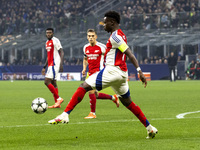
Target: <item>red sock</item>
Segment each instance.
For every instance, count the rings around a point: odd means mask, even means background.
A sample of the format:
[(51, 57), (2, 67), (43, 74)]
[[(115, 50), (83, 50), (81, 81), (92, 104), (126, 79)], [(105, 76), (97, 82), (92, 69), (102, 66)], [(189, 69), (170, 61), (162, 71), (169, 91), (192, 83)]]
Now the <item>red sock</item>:
[(58, 93), (55, 87), (51, 84), (50, 84), (47, 86), (51, 92), (52, 94), (53, 92), (53, 95), (56, 100), (56, 102), (59, 97)]
[(84, 88), (80, 87), (79, 87), (73, 95), (70, 101), (64, 111), (68, 113), (69, 115), (70, 113), (79, 102), (81, 102), (81, 101), (83, 98), (86, 92), (86, 90)]
[(112, 100), (112, 96), (107, 94), (101, 93), (100, 92), (97, 98), (98, 99), (108, 99)]
[(139, 106), (138, 106), (134, 103), (132, 102), (127, 108), (140, 120), (142, 124), (146, 127), (150, 124), (143, 113)]
[(96, 107), (96, 98), (95, 94), (89, 94), (90, 102), (90, 104), (91, 112), (95, 113)]
[[(55, 104), (57, 101), (57, 99), (55, 95), (52, 96), (54, 96)], [(55, 89), (58, 95), (58, 88), (55, 88)]]

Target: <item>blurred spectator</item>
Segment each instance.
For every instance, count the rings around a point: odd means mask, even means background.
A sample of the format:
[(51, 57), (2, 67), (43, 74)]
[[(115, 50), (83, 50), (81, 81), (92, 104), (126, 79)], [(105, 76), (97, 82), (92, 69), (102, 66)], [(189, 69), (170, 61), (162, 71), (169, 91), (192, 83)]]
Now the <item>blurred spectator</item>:
[(144, 64), (148, 64), (148, 59), (146, 59), (148, 58), (144, 59)]
[(33, 57), (32, 60), (32, 65), (38, 65), (39, 63), (37, 59), (35, 58), (37, 57)]
[(167, 59), (164, 59), (164, 64), (168, 64), (168, 63)]
[(200, 62), (200, 55), (198, 55), (197, 60), (198, 61)]
[(77, 63), (77, 59), (74, 57), (72, 57), (70, 61), (70, 65), (76, 65)]
[(169, 21), (168, 16), (165, 14), (163, 14), (161, 18), (161, 26), (166, 28), (167, 27), (168, 27), (170, 22)]
[(190, 79), (194, 79), (195, 75), (195, 61), (193, 60), (189, 63), (186, 73), (187, 75), (186, 80)]
[(174, 52), (171, 52), (169, 57), (168, 58), (168, 64), (170, 75), (170, 79), (171, 83), (172, 81), (176, 81), (176, 77), (175, 68), (177, 64), (177, 59), (174, 55)]
[(158, 61), (159, 64), (162, 64), (162, 60), (161, 57)]
[(195, 79), (200, 79), (200, 62), (198, 61), (197, 60), (195, 67)]
[(173, 4), (174, 0), (169, 1), (171, 0), (166, 0), (166, 7), (169, 9), (171, 9)]

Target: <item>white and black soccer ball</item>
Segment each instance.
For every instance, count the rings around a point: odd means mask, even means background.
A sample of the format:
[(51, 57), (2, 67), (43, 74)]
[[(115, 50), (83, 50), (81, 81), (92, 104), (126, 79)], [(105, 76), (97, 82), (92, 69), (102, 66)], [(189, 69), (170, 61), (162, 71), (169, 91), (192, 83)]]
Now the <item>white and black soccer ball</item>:
[(42, 114), (47, 110), (48, 106), (48, 104), (44, 98), (39, 97), (35, 99), (32, 101), (32, 103), (31, 107), (34, 112), (38, 114)]

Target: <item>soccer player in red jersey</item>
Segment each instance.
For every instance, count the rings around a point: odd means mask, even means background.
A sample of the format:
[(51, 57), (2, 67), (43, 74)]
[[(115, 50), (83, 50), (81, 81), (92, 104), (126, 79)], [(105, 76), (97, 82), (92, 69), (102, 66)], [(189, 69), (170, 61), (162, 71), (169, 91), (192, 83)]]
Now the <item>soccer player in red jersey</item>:
[(64, 123), (69, 123), (69, 115), (75, 107), (84, 97), (85, 93), (93, 89), (97, 89), (99, 91), (110, 86), (111, 86), (114, 91), (120, 96), (119, 98), (123, 105), (133, 113), (137, 117), (147, 130), (147, 138), (154, 138), (158, 131), (155, 127), (151, 125), (142, 111), (139, 106), (134, 103), (131, 98), (127, 78), (128, 80), (128, 75), (126, 61), (127, 56), (131, 62), (139, 73), (140, 80), (141, 80), (146, 88), (147, 82), (145, 77), (139, 65), (137, 60), (131, 50), (127, 44), (127, 40), (126, 36), (119, 27), (120, 21), (120, 16), (117, 12), (113, 11), (108, 11), (104, 16), (104, 30), (111, 34), (107, 42), (106, 47), (106, 51), (104, 56), (104, 60), (105, 66), (102, 70), (92, 75), (82, 83), (73, 95), (70, 101), (62, 114), (58, 116), (54, 119), (47, 121), (51, 124)]
[[(54, 37), (54, 32), (53, 28), (47, 28), (46, 31), (46, 36), (48, 40), (46, 41), (47, 59), (45, 64), (42, 70), (42, 73), (45, 77), (45, 84), (54, 96), (55, 104), (47, 108), (60, 108), (61, 106), (60, 104), (64, 101), (58, 94), (58, 89), (56, 81), (59, 70), (61, 71), (59, 72), (63, 72), (63, 63), (64, 53), (60, 42), (58, 38)], [(46, 76), (45, 74), (45, 69), (48, 64), (48, 68), (46, 74)]]
[[(85, 76), (86, 76), (86, 71), (87, 65), (89, 69), (87, 77), (90, 76), (95, 73), (100, 71), (100, 70), (104, 68), (103, 63), (104, 59), (104, 55), (106, 46), (103, 44), (97, 41), (97, 35), (95, 30), (93, 29), (88, 29), (87, 34), (87, 38), (89, 43), (84, 46), (83, 50), (84, 54), (83, 65), (82, 75)], [(95, 90), (91, 90), (90, 92), (89, 90), (90, 105), (91, 111), (87, 117), (85, 117), (85, 119), (89, 119), (96, 118), (95, 109), (96, 111), (96, 99), (107, 99), (112, 100), (119, 108), (119, 102), (118, 98), (116, 94), (112, 96), (112, 95), (105, 94), (103, 93), (99, 93)]]

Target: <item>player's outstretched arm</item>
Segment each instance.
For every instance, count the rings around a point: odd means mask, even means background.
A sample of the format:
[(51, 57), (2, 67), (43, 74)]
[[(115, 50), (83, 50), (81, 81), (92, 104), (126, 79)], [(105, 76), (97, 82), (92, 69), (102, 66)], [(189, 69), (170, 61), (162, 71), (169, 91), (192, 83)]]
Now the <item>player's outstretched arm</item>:
[(144, 85), (145, 88), (147, 86), (147, 82), (145, 77), (139, 66), (138, 62), (136, 58), (133, 53), (132, 53), (130, 48), (127, 48), (125, 52), (124, 52), (129, 59), (135, 67), (137, 70), (139, 74), (140, 79)]

